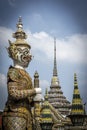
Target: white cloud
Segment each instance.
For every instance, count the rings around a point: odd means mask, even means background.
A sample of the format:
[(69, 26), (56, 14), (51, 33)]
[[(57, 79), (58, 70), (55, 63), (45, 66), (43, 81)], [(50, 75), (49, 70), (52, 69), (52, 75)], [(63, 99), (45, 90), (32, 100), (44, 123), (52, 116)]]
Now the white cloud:
[[(86, 45), (87, 38), (87, 34), (78, 34), (76, 35), (72, 35), (74, 36), (67, 37), (63, 39), (58, 39), (58, 38), (56, 39), (57, 53), (57, 60), (60, 60), (73, 63), (83, 63), (87, 64), (87, 59), (86, 61), (87, 53), (86, 54), (87, 47), (87, 43)], [(29, 40), (30, 42), (31, 40), (32, 49), (35, 51), (37, 51), (37, 53), (37, 54), (34, 55), (39, 55), (38, 53), (40, 52), (41, 52), (45, 55), (43, 56), (46, 56), (45, 58), (47, 58), (51, 60), (53, 57), (53, 52), (54, 44), (53, 37), (52, 37), (48, 34), (45, 32), (41, 32), (37, 33), (31, 34), (31, 36)], [(38, 57), (41, 58), (38, 60), (40, 60), (44, 57), (40, 57), (41, 56), (43, 55), (41, 55)]]
[(12, 29), (7, 28), (5, 27), (1, 27), (0, 25), (0, 45), (1, 47), (5, 47), (8, 46), (8, 39), (11, 39), (12, 41), (12, 33), (13, 33)]
[(41, 39), (39, 40), (43, 39), (46, 39), (49, 35), (47, 33), (43, 32), (37, 33), (37, 32), (33, 34), (33, 37), (37, 39)]
[[(86, 54), (87, 47), (87, 43), (86, 45), (87, 38), (87, 34), (84, 35), (78, 34), (76, 35), (75, 35), (68, 37), (67, 38), (62, 40), (58, 40), (59, 46), (59, 58), (63, 60), (66, 60), (73, 63), (86, 63), (87, 65), (87, 59), (86, 61), (87, 53)], [(58, 54), (57, 55), (58, 57)]]
[(42, 61), (43, 60), (44, 61), (47, 59), (45, 58), (50, 59), (53, 57), (53, 39), (50, 35), (45, 32), (41, 32), (37, 33), (38, 32), (35, 33), (30, 35), (29, 39), (28, 40), (30, 41), (32, 48), (33, 53), (34, 51), (34, 57), (35, 55), (36, 59)]
[[(76, 63), (80, 63), (87, 64), (87, 59), (86, 61), (87, 53), (86, 54), (87, 47), (87, 43), (86, 45), (87, 39), (87, 34), (77, 34), (70, 36), (63, 39), (60, 39), (56, 38), (57, 54), (57, 58), (58, 62), (60, 60), (65, 62)], [(32, 50), (34, 57), (35, 60), (39, 60), (39, 62), (41, 61), (45, 62), (47, 60), (53, 61), (54, 47), (54, 40), (52, 36), (51, 36), (47, 33), (43, 31), (42, 32), (38, 32), (32, 33), (29, 31), (24, 30), (26, 31), (24, 32), (26, 32), (28, 36), (29, 35), (28, 39), (27, 39), (30, 44), (32, 48), (31, 50)], [(13, 31), (10, 29), (4, 27), (0, 27), (0, 44), (1, 44), (0, 46), (8, 46), (8, 39), (9, 39), (13, 41), (12, 36)]]
[(7, 79), (5, 75), (0, 73), (0, 85), (1, 87), (5, 87), (7, 82)]

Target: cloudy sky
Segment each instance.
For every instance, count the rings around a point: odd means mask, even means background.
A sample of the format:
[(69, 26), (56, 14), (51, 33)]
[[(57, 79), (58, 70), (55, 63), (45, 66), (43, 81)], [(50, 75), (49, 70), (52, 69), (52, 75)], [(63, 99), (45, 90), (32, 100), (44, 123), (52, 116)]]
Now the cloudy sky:
[(44, 95), (45, 88), (50, 88), (51, 81), (53, 70), (53, 61), (54, 37), (56, 37), (57, 57), (57, 63), (58, 75), (61, 87), (62, 90), (64, 94), (70, 102), (72, 101), (73, 87), (74, 81), (73, 83), (74, 76), (73, 78), (75, 71), (77, 74), (78, 80), (78, 84), (82, 99), (83, 99), (83, 103), (87, 102), (87, 52), (86, 54), (87, 48), (87, 13), (86, 15), (87, 9), (87, 0), (0, 0), (0, 109), (3, 109), (7, 98), (7, 90), (6, 81), (7, 81), (6, 77), (8, 69), (11, 64), (13, 64), (11, 59), (9, 58), (6, 50), (5, 47), (8, 47), (8, 39), (9, 39), (13, 41), (16, 40), (12, 38), (12, 32), (13, 34), (16, 30), (16, 25), (19, 16), (22, 16), (23, 24), (24, 31), (27, 33), (28, 37), (27, 41), (28, 41), (32, 48), (31, 47), (31, 52), (34, 57), (29, 66), (27, 70), (30, 74), (33, 81), (33, 76), (36, 70), (38, 71), (40, 80), (40, 85), (42, 89)]

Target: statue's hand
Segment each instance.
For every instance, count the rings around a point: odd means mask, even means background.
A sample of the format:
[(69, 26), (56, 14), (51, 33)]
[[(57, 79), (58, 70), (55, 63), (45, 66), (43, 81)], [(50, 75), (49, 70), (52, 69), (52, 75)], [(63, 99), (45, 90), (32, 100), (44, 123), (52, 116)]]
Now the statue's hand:
[(41, 101), (42, 99), (42, 95), (41, 94), (37, 94), (35, 95), (33, 100), (36, 101)]
[(41, 94), (41, 88), (35, 88), (36, 94)]

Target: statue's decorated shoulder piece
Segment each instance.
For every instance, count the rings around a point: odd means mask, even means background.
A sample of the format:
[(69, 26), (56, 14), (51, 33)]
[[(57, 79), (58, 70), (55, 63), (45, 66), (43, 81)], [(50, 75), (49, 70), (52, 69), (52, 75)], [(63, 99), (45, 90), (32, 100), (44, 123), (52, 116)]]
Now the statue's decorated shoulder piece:
[(33, 103), (33, 99), (34, 97), (37, 93), (41, 93), (41, 89), (39, 88), (34, 88), (32, 84), (32, 80), (28, 73), (25, 70), (26, 67), (28, 67), (28, 65), (30, 62), (32, 58), (32, 56), (30, 53), (31, 46), (27, 43), (25, 39), (27, 38), (26, 34), (23, 30), (23, 26), (22, 21), (20, 16), (19, 19), (17, 26), (17, 30), (13, 35), (14, 38), (16, 38), (16, 41), (12, 43), (9, 39), (9, 47), (7, 48), (9, 55), (10, 58), (12, 58), (13, 62), (14, 65), (9, 67), (8, 73), (7, 76), (7, 82), (8, 96), (8, 100), (7, 100), (3, 115), (3, 130), (32, 130), (32, 119), (31, 108)]

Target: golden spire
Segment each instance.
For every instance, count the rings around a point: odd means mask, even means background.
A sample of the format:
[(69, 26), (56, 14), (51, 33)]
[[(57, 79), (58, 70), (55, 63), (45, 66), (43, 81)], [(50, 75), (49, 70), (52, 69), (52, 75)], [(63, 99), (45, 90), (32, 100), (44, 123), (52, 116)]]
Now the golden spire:
[(57, 76), (57, 69), (56, 56), (56, 38), (54, 36), (54, 65), (53, 72), (53, 76)]
[(56, 56), (56, 38), (54, 38), (54, 62), (53, 75), (51, 82), (51, 84), (57, 86), (55, 85), (59, 85), (59, 82), (57, 73), (57, 69)]

